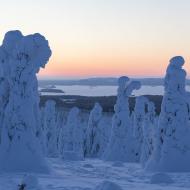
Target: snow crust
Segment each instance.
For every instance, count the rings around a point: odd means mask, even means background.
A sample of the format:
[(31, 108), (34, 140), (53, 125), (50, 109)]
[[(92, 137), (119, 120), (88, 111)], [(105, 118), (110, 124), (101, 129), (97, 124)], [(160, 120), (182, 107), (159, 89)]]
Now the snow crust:
[(27, 174), (23, 177), (21, 184), (19, 185), (20, 189), (18, 190), (20, 190), (23, 185), (24, 189), (25, 190), (41, 190), (41, 188), (39, 184), (38, 179), (35, 175)]
[(167, 174), (165, 173), (157, 173), (153, 175), (152, 176), (150, 182), (152, 184), (169, 184), (174, 183), (174, 182), (171, 177)]
[(97, 186), (94, 190), (122, 190), (122, 188), (117, 184), (110, 181), (103, 181), (102, 183)]
[(123, 167), (124, 166), (123, 162), (119, 161), (117, 161), (113, 163), (112, 166), (115, 167)]

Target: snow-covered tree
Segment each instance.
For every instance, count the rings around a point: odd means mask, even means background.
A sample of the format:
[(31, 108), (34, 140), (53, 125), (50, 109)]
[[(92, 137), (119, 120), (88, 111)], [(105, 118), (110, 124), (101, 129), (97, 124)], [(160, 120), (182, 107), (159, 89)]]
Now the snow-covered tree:
[(9, 85), (6, 75), (7, 77), (7, 73), (8, 75), (6, 68), (5, 70), (5, 65), (8, 61), (8, 58), (6, 50), (2, 45), (0, 48), (0, 68), (1, 66), (0, 75), (0, 144), (1, 142), (1, 133), (3, 122), (5, 110), (7, 104), (9, 99)]
[(150, 170), (156, 171), (179, 172), (183, 172), (190, 171), (190, 134), (189, 113), (188, 100), (187, 93), (185, 89), (185, 83), (186, 73), (183, 67), (185, 60), (180, 56), (176, 56), (171, 59), (166, 72), (165, 81), (165, 91), (161, 108), (161, 111), (159, 119), (157, 139), (155, 148), (151, 158), (148, 162), (146, 168)]
[(55, 107), (56, 103), (54, 100), (48, 100), (45, 104), (44, 110), (43, 113), (44, 114), (43, 118), (44, 124), (43, 123), (44, 128), (45, 138), (46, 151), (46, 155), (50, 157), (56, 157), (58, 155), (58, 151), (57, 140), (58, 139), (56, 117), (56, 111)]
[[(84, 157), (84, 152), (83, 148), (84, 138), (83, 129), (81, 126), (79, 116), (80, 111), (79, 108), (75, 107), (73, 107), (70, 111), (68, 116), (66, 126), (64, 127), (63, 134), (62, 142), (63, 144), (63, 151), (62, 155), (63, 159), (68, 159), (68, 155), (70, 156), (72, 153), (72, 158), (69, 158), (70, 159), (82, 160)], [(73, 158), (74, 157), (76, 158)]]
[(142, 129), (143, 129), (142, 134), (143, 134), (143, 138), (141, 150), (141, 154), (140, 161), (143, 167), (145, 166), (145, 164), (152, 154), (154, 149), (155, 142), (154, 141), (156, 137), (155, 138), (156, 126), (156, 119), (155, 106), (153, 102), (149, 101), (147, 101), (147, 112), (145, 116)]
[(56, 122), (57, 124), (57, 131), (56, 129), (57, 136), (56, 134), (57, 138), (57, 146), (59, 155), (62, 155), (63, 147), (63, 140), (64, 128), (66, 124), (66, 119), (65, 112), (63, 112), (63, 110), (58, 109), (57, 112)]
[(85, 156), (94, 157), (100, 156), (103, 152), (105, 147), (105, 142), (104, 131), (103, 127), (105, 126), (100, 126), (102, 119), (102, 108), (99, 103), (95, 103), (94, 108), (91, 110), (88, 122), (88, 126), (86, 131), (85, 146)]
[(104, 154), (103, 159), (113, 161), (121, 161), (132, 162), (137, 161), (134, 159), (136, 159), (134, 155), (134, 140), (133, 136), (132, 125), (129, 108), (129, 104), (128, 100), (133, 90), (136, 90), (140, 88), (140, 82), (136, 81), (133, 81), (129, 82), (129, 78), (124, 76), (119, 78), (118, 83), (119, 87), (118, 88), (118, 92), (116, 105), (114, 107), (115, 113), (112, 120), (112, 129), (110, 141), (108, 146)]
[(135, 140), (135, 146), (136, 146), (135, 150), (136, 160), (139, 161), (140, 161), (141, 151), (141, 149), (143, 141), (143, 124), (145, 117), (145, 113), (146, 105), (148, 101), (148, 99), (147, 98), (143, 96), (138, 96), (140, 97), (136, 97), (136, 100), (133, 117), (134, 117), (133, 126), (133, 132)]
[(43, 157), (40, 144), (36, 134), (37, 130), (36, 127), (39, 126), (39, 120), (34, 112), (39, 111), (37, 106), (38, 100), (37, 81), (36, 74), (40, 68), (45, 66), (51, 55), (51, 51), (49, 47), (48, 42), (43, 36), (37, 33), (32, 35), (24, 36), (18, 31), (11, 31), (6, 34), (1, 47), (6, 52), (8, 57), (7, 61), (4, 65), (4, 69), (9, 71), (6, 76), (9, 86), (9, 99), (5, 110), (5, 114), (3, 122), (2, 137), (2, 142), (0, 148), (0, 167), (1, 171), (16, 171), (23, 172), (27, 171), (34, 172), (48, 172), (49, 170), (47, 165)]

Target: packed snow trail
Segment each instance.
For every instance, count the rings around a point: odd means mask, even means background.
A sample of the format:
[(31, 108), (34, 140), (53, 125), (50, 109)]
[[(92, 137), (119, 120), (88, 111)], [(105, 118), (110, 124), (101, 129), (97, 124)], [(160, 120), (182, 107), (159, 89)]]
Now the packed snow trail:
[[(149, 190), (188, 190), (190, 187), (190, 173), (168, 173), (169, 177), (174, 181), (174, 183), (162, 184), (151, 184), (151, 178), (155, 173), (144, 172), (141, 168), (140, 164), (131, 163), (125, 163), (120, 166), (122, 167), (114, 167), (114, 162), (106, 162), (96, 159), (88, 159), (84, 161), (70, 162), (72, 161), (64, 161), (60, 159), (52, 158), (47, 161), (51, 163), (53, 168), (53, 172), (49, 175), (41, 174), (36, 174), (39, 182), (40, 190), (94, 190), (96, 186), (105, 181), (110, 181), (120, 186), (124, 190), (140, 190), (144, 189)], [(4, 174), (0, 174), (0, 190), (18, 190), (17, 186), (21, 183), (24, 175), (23, 173), (8, 174), (2, 173)]]

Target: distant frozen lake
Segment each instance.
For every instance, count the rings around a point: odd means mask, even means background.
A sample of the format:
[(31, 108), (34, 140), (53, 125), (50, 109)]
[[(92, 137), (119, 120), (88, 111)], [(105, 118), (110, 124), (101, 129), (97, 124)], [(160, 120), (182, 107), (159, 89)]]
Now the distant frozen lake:
[[(64, 91), (65, 92), (64, 95), (72, 95), (91, 96), (109, 96), (116, 95), (117, 91), (117, 86), (92, 86), (78, 85), (66, 86), (60, 85), (56, 85), (56, 89), (60, 89)], [(142, 95), (163, 95), (164, 91), (164, 87), (162, 86), (142, 86), (139, 90), (135, 90), (133, 94), (133, 95), (137, 96)], [(60, 93), (56, 93), (44, 92), (46, 93), (42, 93), (42, 95), (63, 95)], [(187, 86), (187, 90), (190, 91), (190, 86)]]

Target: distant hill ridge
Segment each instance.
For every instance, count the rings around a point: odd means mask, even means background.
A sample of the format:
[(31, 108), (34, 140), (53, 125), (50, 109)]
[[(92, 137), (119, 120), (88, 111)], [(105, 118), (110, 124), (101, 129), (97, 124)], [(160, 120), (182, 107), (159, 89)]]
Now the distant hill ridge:
[[(45, 80), (39, 79), (39, 84), (40, 86), (53, 85), (82, 85), (99, 86), (113, 86), (117, 85), (117, 82), (118, 78), (110, 77), (108, 78), (96, 78), (78, 79), (60, 79), (52, 80), (54, 79), (49, 80)], [(158, 86), (163, 85), (164, 81), (163, 78), (133, 78), (130, 80), (136, 80), (140, 81), (142, 85), (154, 86)], [(190, 81), (189, 79), (186, 81), (187, 85), (190, 85)]]

